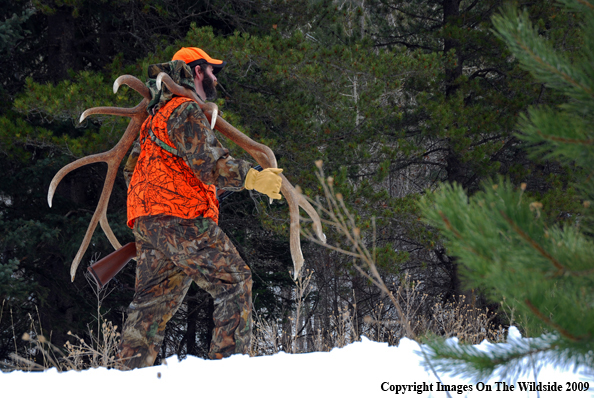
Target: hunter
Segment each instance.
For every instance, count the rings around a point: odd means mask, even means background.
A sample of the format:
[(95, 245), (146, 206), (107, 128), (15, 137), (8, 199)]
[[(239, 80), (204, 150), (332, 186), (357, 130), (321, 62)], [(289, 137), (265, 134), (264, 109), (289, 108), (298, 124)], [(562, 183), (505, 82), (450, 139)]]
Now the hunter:
[(180, 306), (192, 281), (214, 298), (214, 327), (209, 353), (210, 359), (220, 359), (237, 353), (246, 354), (249, 348), (251, 336), (252, 286), (251, 272), (229, 239), (217, 224), (219, 216), (217, 188), (232, 191), (254, 189), (274, 199), (280, 199), (281, 169), (269, 168), (258, 172), (247, 162), (233, 158), (217, 139), (201, 109), (192, 99), (173, 95), (167, 88), (156, 89), (156, 76), (165, 71), (177, 84), (193, 89), (202, 100), (215, 100), (217, 76), (227, 62), (212, 58), (200, 48), (190, 47), (180, 49), (170, 62), (148, 66), (148, 85), (153, 99), (147, 107), (149, 116), (141, 127), (138, 150), (129, 157), (125, 170), (129, 182), (127, 206), (128, 226), (133, 229), (136, 242), (137, 260), (135, 295), (128, 309), (120, 346), (120, 356), (128, 369), (151, 366), (157, 358), (163, 339), (166, 325)]

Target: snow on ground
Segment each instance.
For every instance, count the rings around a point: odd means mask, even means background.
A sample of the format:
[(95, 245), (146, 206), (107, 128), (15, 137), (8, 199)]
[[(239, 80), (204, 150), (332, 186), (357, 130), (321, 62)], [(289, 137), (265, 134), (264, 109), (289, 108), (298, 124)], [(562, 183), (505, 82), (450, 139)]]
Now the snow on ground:
[[(40, 398), (46, 396), (63, 398), (124, 397), (234, 397), (238, 396), (257, 397), (385, 397), (394, 396), (447, 397), (446, 393), (438, 390), (438, 379), (421, 365), (422, 359), (418, 343), (403, 338), (397, 348), (363, 338), (361, 342), (357, 342), (331, 351), (302, 354), (279, 354), (261, 357), (235, 356), (217, 361), (189, 357), (179, 362), (176, 357), (168, 358), (165, 365), (125, 372), (116, 370), (94, 369), (78, 372), (72, 371), (60, 373), (53, 369), (42, 372), (29, 373), (18, 371), (0, 374), (0, 397), (29, 397)], [(558, 397), (591, 397), (594, 391), (594, 378), (583, 369), (575, 373), (558, 369), (543, 360), (537, 365), (542, 365), (537, 381), (545, 385), (558, 385), (562, 391), (521, 391), (522, 382), (535, 382), (534, 375), (525, 376), (504, 387), (503, 381), (496, 378), (477, 381), (440, 374), (441, 382), (456, 389), (450, 392), (452, 397)], [(568, 387), (583, 387), (585, 382), (591, 384), (588, 391), (567, 391)], [(510, 338), (521, 338), (516, 328), (510, 328)], [(487, 349), (493, 346), (485, 342), (480, 347)], [(428, 391), (414, 391), (424, 386)]]

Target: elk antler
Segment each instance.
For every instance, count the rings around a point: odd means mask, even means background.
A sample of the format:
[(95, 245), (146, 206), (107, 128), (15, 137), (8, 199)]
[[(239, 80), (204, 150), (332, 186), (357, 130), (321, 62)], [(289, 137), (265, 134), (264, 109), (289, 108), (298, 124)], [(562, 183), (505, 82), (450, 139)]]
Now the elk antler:
[[(263, 168), (277, 168), (277, 162), (274, 154), (270, 148), (251, 139), (220, 117), (217, 118), (217, 109), (215, 104), (209, 103), (205, 104), (193, 91), (177, 84), (165, 73), (161, 72), (157, 78), (157, 86), (158, 90), (163, 82), (171, 92), (177, 95), (191, 98), (197, 102), (211, 123), (217, 130), (230, 139), (251, 155)], [(294, 278), (297, 279), (304, 262), (300, 242), (299, 206), (305, 210), (312, 220), (315, 232), (320, 240), (325, 242), (326, 238), (322, 231), (321, 222), (318, 214), (311, 204), (292, 186), (285, 176), (281, 174), (282, 181), (281, 190), (287, 200), (290, 213), (290, 249), (294, 267)]]
[(121, 246), (111, 229), (106, 218), (106, 211), (118, 168), (126, 153), (138, 134), (141, 126), (148, 115), (146, 109), (151, 98), (150, 91), (139, 79), (129, 75), (119, 76), (115, 82), (113, 88), (115, 94), (121, 84), (126, 84), (141, 94), (144, 98), (137, 106), (131, 109), (112, 107), (99, 107), (86, 110), (81, 116), (81, 122), (88, 116), (94, 114), (106, 114), (132, 117), (124, 134), (116, 146), (109, 151), (84, 157), (63, 167), (54, 177), (51, 182), (48, 193), (48, 203), (51, 208), (53, 196), (58, 185), (64, 176), (73, 170), (85, 165), (102, 161), (108, 163), (108, 170), (100, 199), (80, 247), (71, 266), (71, 277), (73, 281), (78, 266), (89, 244), (98, 221), (113, 247), (118, 250)]

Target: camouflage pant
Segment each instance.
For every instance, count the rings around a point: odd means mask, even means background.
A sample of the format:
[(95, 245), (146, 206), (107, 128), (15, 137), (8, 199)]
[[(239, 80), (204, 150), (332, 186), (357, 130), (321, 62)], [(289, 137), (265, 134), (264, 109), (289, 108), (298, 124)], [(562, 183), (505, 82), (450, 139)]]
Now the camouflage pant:
[(227, 235), (209, 218), (183, 219), (171, 216), (138, 217), (134, 227), (138, 257), (134, 300), (129, 306), (127, 319), (124, 326), (120, 348), (120, 357), (129, 358), (124, 364), (129, 368), (150, 366), (154, 363), (163, 340), (166, 324), (179, 308), (193, 280), (214, 298), (214, 327), (209, 355), (213, 359), (219, 359), (237, 353), (246, 353), (249, 347), (251, 335), (251, 296), (252, 282), (250, 269), (241, 258)]

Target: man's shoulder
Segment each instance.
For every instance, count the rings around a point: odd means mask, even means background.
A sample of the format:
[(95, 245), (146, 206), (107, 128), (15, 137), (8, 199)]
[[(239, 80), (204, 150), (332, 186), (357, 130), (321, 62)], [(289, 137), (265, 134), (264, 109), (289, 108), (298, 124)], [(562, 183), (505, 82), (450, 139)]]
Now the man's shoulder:
[(197, 102), (192, 99), (185, 97), (175, 97), (172, 101), (176, 100), (174, 101), (178, 104), (175, 107), (175, 111), (180, 112), (198, 112), (202, 113), (202, 111)]
[(175, 104), (175, 108), (169, 114), (167, 123), (171, 133), (172, 133), (171, 129), (182, 128), (186, 123), (204, 125), (206, 118), (202, 110), (194, 100), (188, 99), (187, 101), (177, 100), (178, 104)]
[(201, 114), (203, 113), (201, 109), (197, 103), (193, 100), (189, 98), (185, 97), (174, 97), (170, 102), (171, 110), (170, 117), (183, 117), (192, 114), (196, 113)]

